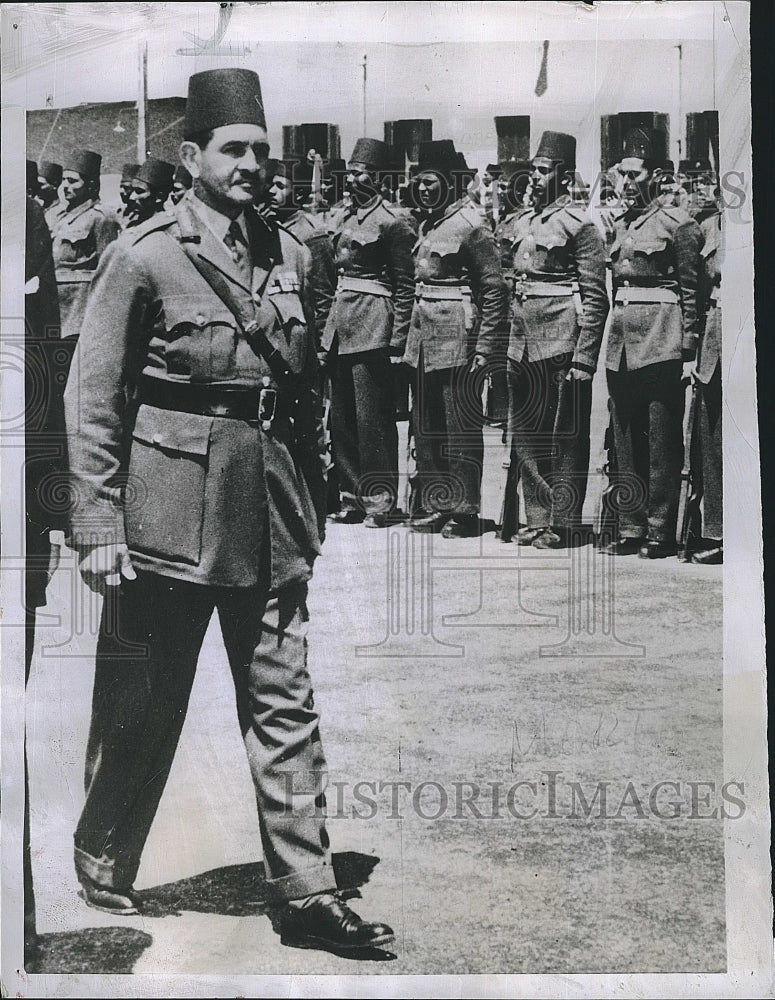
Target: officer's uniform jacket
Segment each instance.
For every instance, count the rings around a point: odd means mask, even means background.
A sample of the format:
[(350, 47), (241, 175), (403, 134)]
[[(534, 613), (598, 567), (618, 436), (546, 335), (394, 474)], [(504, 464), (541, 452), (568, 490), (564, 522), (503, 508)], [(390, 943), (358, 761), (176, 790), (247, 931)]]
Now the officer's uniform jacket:
[(78, 337), (83, 319), (91, 282), (101, 256), (109, 244), (116, 239), (120, 232), (120, 226), (113, 213), (100, 202), (95, 200), (88, 200), (76, 208), (63, 214), (56, 222), (52, 232), (53, 252), (59, 296), (63, 337)]
[(392, 354), (401, 355), (405, 346), (414, 296), (412, 250), (415, 240), (415, 233), (410, 221), (385, 204), (380, 196), (376, 196), (363, 207), (353, 208), (343, 218), (333, 238), (335, 262), (338, 276), (336, 293), (322, 341), (323, 350), (329, 351), (336, 338), (339, 355), (389, 348)]
[(702, 236), (699, 227), (684, 209), (665, 205), (656, 198), (645, 210), (633, 218), (628, 212), (614, 221), (614, 236), (610, 251), (614, 297), (614, 305), (607, 343), (606, 368), (621, 371), (624, 357), (628, 371), (668, 360), (692, 360), (696, 353), (698, 338), (698, 276)]
[(318, 216), (300, 209), (282, 222), (283, 227), (309, 248), (311, 259), (311, 268), (309, 279), (315, 315), (316, 329), (319, 335), (324, 329), (333, 300), (336, 281), (336, 271), (330, 237), (326, 226)]
[(716, 213), (704, 219), (700, 225), (704, 241), (701, 253), (702, 268), (700, 276), (700, 289), (701, 307), (704, 313), (703, 320), (703, 333), (700, 343), (697, 376), (704, 383), (708, 383), (721, 359), (721, 305), (720, 301), (722, 217), (720, 213)]
[(606, 284), (605, 250), (602, 238), (585, 207), (573, 203), (569, 196), (565, 195), (539, 210), (531, 209), (517, 216), (511, 227), (511, 266), (513, 282), (513, 314), (508, 356), (515, 361), (540, 361), (562, 354), (572, 354), (572, 363), (592, 372), (596, 369), (609, 305)]
[(502, 274), (510, 289), (513, 290), (514, 276), (514, 262), (512, 249), (515, 237), (518, 220), (531, 210), (521, 207), (501, 217), (494, 229), (494, 236), (501, 264)]
[(419, 366), (422, 351), (424, 371), (464, 366), (475, 352), (487, 358), (503, 350), (508, 320), (508, 288), (503, 278), (495, 242), (477, 207), (466, 197), (449, 206), (439, 218), (426, 218), (420, 223), (418, 238), (414, 248), (415, 268), (415, 301), (406, 349), (403, 360), (414, 368)]
[[(325, 525), (325, 483), (317, 446), (321, 433), (313, 312), (308, 284), (310, 252), (286, 230), (266, 225), (251, 208), (242, 217), (252, 254), (252, 289), (225, 245), (197, 212), (189, 195), (170, 211), (125, 234), (105, 252), (96, 275), (65, 397), (71, 460), (78, 500), (71, 522), (72, 541), (82, 552), (93, 545), (126, 540), (134, 565), (162, 575), (217, 586), (251, 586), (270, 560), (273, 588), (309, 579)], [(297, 377), (294, 392), (278, 388), (278, 414), (267, 428), (258, 422), (168, 409), (144, 403), (143, 375), (159, 384), (189, 383), (205, 394), (207, 390), (277, 388), (272, 371), (242, 331), (235, 317), (186, 255), (186, 245), (214, 267), (252, 313), (259, 328), (284, 355)]]

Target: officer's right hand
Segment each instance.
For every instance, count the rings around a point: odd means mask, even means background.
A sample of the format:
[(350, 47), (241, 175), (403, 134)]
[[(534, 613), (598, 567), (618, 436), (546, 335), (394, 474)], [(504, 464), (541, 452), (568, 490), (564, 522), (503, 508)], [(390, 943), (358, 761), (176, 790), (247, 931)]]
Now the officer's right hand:
[(127, 546), (123, 544), (110, 544), (95, 547), (83, 557), (79, 565), (79, 569), (85, 583), (91, 590), (104, 595), (106, 587), (116, 586), (120, 584), (122, 575), (127, 580), (136, 580), (136, 574), (131, 562)]

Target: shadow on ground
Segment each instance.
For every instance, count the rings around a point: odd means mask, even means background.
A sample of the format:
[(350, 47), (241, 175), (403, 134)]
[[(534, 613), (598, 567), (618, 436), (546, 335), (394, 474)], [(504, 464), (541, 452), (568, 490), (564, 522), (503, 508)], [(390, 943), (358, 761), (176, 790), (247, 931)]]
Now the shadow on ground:
[[(266, 883), (266, 875), (263, 861), (217, 868), (185, 879), (141, 891), (138, 895), (144, 916), (159, 917), (178, 915), (184, 911), (233, 916), (247, 916), (265, 913), (270, 901)], [(343, 852), (333, 856), (332, 863), (337, 884), (344, 898), (352, 898), (360, 895), (358, 889), (367, 882), (380, 858), (353, 852)]]
[(73, 931), (41, 934), (37, 940), (36, 954), (27, 964), (27, 971), (39, 974), (92, 974), (98, 972), (108, 974), (130, 974), (142, 953), (153, 943), (151, 935), (136, 929), (124, 927), (99, 927)]

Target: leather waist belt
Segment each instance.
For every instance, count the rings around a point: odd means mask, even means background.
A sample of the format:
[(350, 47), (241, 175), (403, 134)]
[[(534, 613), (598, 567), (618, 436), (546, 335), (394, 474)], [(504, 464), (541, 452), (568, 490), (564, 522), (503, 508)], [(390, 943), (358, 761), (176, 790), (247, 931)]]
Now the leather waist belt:
[(632, 303), (665, 303), (678, 304), (680, 300), (677, 292), (669, 288), (636, 286), (627, 285), (616, 290), (615, 303), (625, 305)]
[(208, 416), (241, 420), (269, 430), (274, 420), (291, 418), (293, 414), (293, 407), (287, 396), (271, 386), (233, 389), (200, 384), (173, 382), (145, 375), (140, 378), (139, 388), (140, 402), (158, 408)]
[(91, 283), (95, 272), (94, 270), (80, 270), (60, 268), (56, 268), (55, 275), (58, 284), (76, 283), (81, 284)]
[(338, 278), (337, 291), (342, 290), (349, 290), (388, 298), (392, 298), (392, 291), (390, 287), (375, 279), (368, 279), (351, 276), (343, 275)]
[(415, 290), (415, 297), (418, 299), (461, 301), (472, 296), (469, 286), (457, 285), (430, 285), (422, 283), (417, 283)]
[(516, 279), (514, 283), (514, 295), (521, 298), (540, 297), (569, 297), (573, 295), (576, 289), (570, 284), (566, 284), (520, 279)]

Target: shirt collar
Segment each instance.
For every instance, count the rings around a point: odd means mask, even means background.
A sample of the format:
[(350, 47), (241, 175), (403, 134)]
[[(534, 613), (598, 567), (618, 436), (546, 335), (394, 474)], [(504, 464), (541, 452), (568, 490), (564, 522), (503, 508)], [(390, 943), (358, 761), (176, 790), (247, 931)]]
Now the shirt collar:
[(192, 194), (191, 199), (192, 206), (200, 217), (219, 240), (224, 241), (234, 220), (238, 223), (241, 232), (243, 241), (247, 246), (246, 231), (244, 213), (233, 220), (207, 205), (196, 196)]
[(569, 204), (571, 200), (569, 195), (565, 194), (559, 197), (553, 202), (544, 207), (541, 213), (542, 222), (548, 218), (557, 211)]

